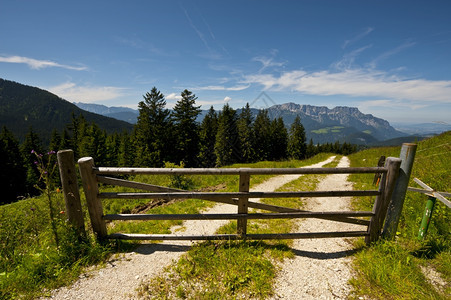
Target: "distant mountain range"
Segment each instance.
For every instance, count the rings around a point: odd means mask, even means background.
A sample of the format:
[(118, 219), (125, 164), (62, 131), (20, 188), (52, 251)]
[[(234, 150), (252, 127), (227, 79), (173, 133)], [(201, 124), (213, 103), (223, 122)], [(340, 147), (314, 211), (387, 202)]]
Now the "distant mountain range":
[(81, 109), (75, 105), (47, 91), (37, 88), (6, 80), (0, 78), (0, 128), (5, 126), (22, 142), (30, 127), (39, 135), (46, 145), (49, 141), (54, 128), (60, 132), (72, 121), (72, 113), (76, 116), (82, 114), (88, 122), (95, 122), (102, 130), (106, 130), (109, 133), (116, 132), (129, 131), (133, 128), (132, 124), (113, 118), (106, 117), (102, 115), (89, 112)]
[[(109, 132), (131, 131), (138, 115), (138, 111), (127, 107), (108, 107), (103, 105), (80, 103), (71, 103), (47, 91), (37, 88), (6, 80), (0, 78), (0, 126), (6, 126), (17, 137), (22, 141), (31, 126), (40, 135), (45, 143), (49, 141), (52, 130), (56, 129), (61, 132), (71, 121), (72, 114), (77, 115), (82, 114), (88, 122), (94, 122), (102, 129)], [(364, 114), (354, 107), (336, 107), (332, 109), (323, 106), (301, 105), (293, 103), (287, 103), (268, 107), (268, 113), (271, 119), (282, 117), (288, 128), (299, 114), (306, 131), (307, 139), (313, 139), (313, 143), (332, 143), (337, 141), (363, 145), (383, 145), (386, 141), (393, 144), (399, 141), (407, 142), (421, 139), (421, 127), (410, 127), (417, 136), (412, 136), (408, 133), (399, 131), (392, 127), (387, 121), (368, 114)], [(421, 125), (429, 133), (438, 133), (451, 129), (445, 124), (432, 124), (435, 126)], [(203, 109), (197, 121), (202, 121), (207, 111)], [(257, 115), (259, 109), (252, 109), (253, 114)], [(439, 125), (442, 131), (436, 131)], [(238, 109), (238, 114), (242, 110)]]
[[(338, 141), (364, 145), (371, 145), (386, 140), (397, 138), (408, 135), (393, 128), (388, 121), (366, 114), (361, 113), (357, 108), (351, 107), (336, 107), (332, 109), (323, 106), (301, 105), (293, 103), (287, 103), (279, 105), (275, 105), (268, 108), (268, 113), (271, 119), (281, 117), (288, 128), (292, 123), (298, 114), (306, 130), (307, 139), (313, 139), (314, 143), (322, 143)], [(86, 110), (133, 123), (135, 123), (139, 112), (130, 108), (122, 107), (108, 107), (103, 105), (80, 103), (73, 103), (79, 107)], [(207, 112), (203, 109), (197, 121), (201, 121)], [(254, 117), (258, 113), (258, 109), (251, 108)], [(238, 109), (239, 114), (242, 109)]]

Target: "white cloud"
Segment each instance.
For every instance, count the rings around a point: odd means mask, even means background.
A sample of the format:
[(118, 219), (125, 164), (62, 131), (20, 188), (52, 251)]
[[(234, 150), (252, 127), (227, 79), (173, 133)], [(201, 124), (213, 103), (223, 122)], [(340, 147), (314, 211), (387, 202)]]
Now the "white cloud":
[(327, 96), (334, 95), (343, 95), (355, 97), (379, 97), (389, 99), (406, 100), (426, 102), (447, 103), (451, 103), (451, 81), (447, 80), (435, 81), (423, 79), (402, 79), (396, 76), (390, 76), (385, 72), (372, 69), (346, 69), (338, 72), (325, 71), (308, 72), (301, 70), (288, 71), (280, 74), (280, 76), (269, 74), (258, 74), (245, 76), (244, 83), (249, 84), (258, 84), (263, 85), (265, 90), (286, 91), (295, 91), (306, 94)]
[(365, 28), (362, 32), (358, 34), (354, 37), (352, 39), (346, 40), (345, 41), (342, 46), (343, 50), (344, 49), (348, 46), (354, 43), (363, 38), (373, 31), (375, 29), (370, 27), (369, 28)]
[(48, 88), (49, 91), (68, 101), (75, 102), (94, 103), (100, 101), (104, 101), (114, 99), (123, 96), (123, 92), (124, 88), (115, 87), (107, 86), (78, 86), (74, 83), (70, 82), (68, 82), (52, 87)]
[(60, 64), (52, 61), (46, 60), (39, 60), (31, 58), (24, 57), (18, 56), (11, 56), (7, 57), (3, 56), (0, 56), (0, 62), (13, 63), (19, 63), (28, 65), (30, 68), (38, 70), (41, 69), (49, 67), (57, 67), (66, 69), (79, 71), (86, 70), (87, 70), (87, 67), (78, 67)]
[(231, 101), (233, 99), (230, 97), (226, 96), (224, 99), (224, 103), (227, 103)]
[(181, 95), (174, 93), (172, 93), (170, 94), (166, 96), (165, 95), (165, 99), (170, 100), (177, 100), (177, 101), (181, 99), (182, 98)]

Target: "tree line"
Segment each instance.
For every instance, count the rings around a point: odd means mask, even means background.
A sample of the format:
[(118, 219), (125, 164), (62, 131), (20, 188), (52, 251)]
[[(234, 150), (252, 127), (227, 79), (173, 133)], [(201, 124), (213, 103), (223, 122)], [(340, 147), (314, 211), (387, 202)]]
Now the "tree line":
[(62, 149), (73, 149), (76, 159), (87, 156), (93, 157), (97, 166), (109, 166), (162, 167), (168, 162), (187, 167), (218, 167), (238, 163), (249, 163), (266, 160), (304, 159), (315, 155), (320, 152), (330, 152), (346, 155), (357, 151), (357, 146), (345, 143), (314, 145), (312, 140), (307, 144), (305, 131), (299, 115), (287, 130), (282, 118), (269, 119), (268, 110), (261, 110), (254, 117), (248, 103), (239, 113), (227, 104), (218, 113), (212, 106), (201, 122), (196, 121), (201, 111), (196, 104), (197, 97), (190, 90), (184, 90), (172, 111), (166, 108), (165, 96), (154, 86), (138, 104), (139, 114), (137, 122), (131, 132), (127, 132), (108, 134), (94, 123), (88, 123), (83, 116), (73, 114), (70, 123), (60, 132), (53, 130), (49, 146), (44, 148), (38, 135), (30, 127), (23, 143), (19, 145), (18, 141), (5, 126), (0, 134), (0, 188), (4, 193), (1, 199), (2, 204), (11, 202), (22, 196), (34, 196), (40, 191), (37, 187), (40, 175), (36, 167), (36, 153), (44, 154), (44, 159), (55, 159), (53, 152)]

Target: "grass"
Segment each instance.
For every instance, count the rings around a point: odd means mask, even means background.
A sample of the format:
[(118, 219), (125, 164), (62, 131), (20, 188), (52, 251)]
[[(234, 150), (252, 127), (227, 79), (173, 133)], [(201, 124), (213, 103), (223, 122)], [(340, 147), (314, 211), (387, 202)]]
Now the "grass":
[[(271, 241), (224, 241), (206, 242), (198, 244), (191, 249), (178, 261), (167, 267), (163, 275), (155, 277), (149, 282), (141, 285), (139, 292), (140, 296), (155, 299), (241, 299), (246, 298), (263, 299), (273, 295), (273, 284), (278, 269), (277, 264), (285, 258), (294, 256), (290, 248), (292, 240), (273, 240)], [(248, 233), (285, 233), (293, 231), (294, 220), (276, 220), (253, 220), (248, 222)], [(315, 189), (317, 184), (323, 175), (310, 175), (304, 176), (285, 185), (278, 191), (303, 190)], [(265, 203), (295, 208), (303, 207), (303, 199), (295, 198), (262, 199)], [(236, 220), (220, 228), (217, 233), (236, 233)], [(323, 160), (331, 155), (326, 155), (302, 162), (299, 166), (312, 164)], [(328, 167), (336, 166), (340, 157), (336, 158)], [(260, 183), (263, 181), (255, 180)]]
[[(114, 242), (99, 244), (91, 233), (86, 238), (80, 241), (73, 228), (66, 223), (64, 201), (61, 193), (52, 192), (55, 208), (58, 233), (61, 238), (60, 247), (56, 246), (49, 217), (49, 210), (44, 196), (26, 199), (7, 205), (0, 206), (0, 299), (13, 299), (17, 298), (34, 299), (43, 295), (48, 295), (49, 290), (68, 284), (77, 279), (85, 267), (105, 261), (109, 256), (116, 252), (127, 251), (137, 244), (132, 242)], [(176, 178), (169, 176), (137, 176), (129, 179), (163, 186), (184, 187), (201, 190), (214, 188), (219, 191), (238, 191), (238, 176), (204, 176)], [(148, 222), (113, 222), (107, 225), (109, 232), (169, 233), (171, 226), (180, 224), (180, 221)], [(178, 201), (169, 205), (154, 208), (149, 213), (196, 213), (212, 204), (209, 201), (195, 200)], [(105, 199), (103, 203), (104, 213), (127, 213), (140, 205), (146, 205), (148, 200), (139, 200)], [(295, 167), (303, 165), (304, 161), (289, 161), (285, 162), (262, 162), (252, 165), (235, 165), (230, 167)], [(90, 233), (90, 226), (83, 191), (81, 194), (86, 227)], [(107, 192), (122, 192), (130, 190), (120, 187), (100, 186), (101, 190)], [(251, 184), (256, 184), (265, 180), (269, 176), (253, 176)], [(319, 156), (311, 161), (321, 161), (324, 156)]]
[[(435, 208), (426, 239), (421, 241), (417, 239), (419, 228), (427, 197), (421, 194), (408, 191), (406, 197), (395, 240), (391, 241), (382, 241), (369, 248), (365, 247), (356, 256), (354, 262), (357, 273), (355, 277), (351, 282), (354, 288), (353, 294), (356, 298), (365, 296), (377, 299), (446, 299), (451, 293), (451, 280), (450, 209), (438, 201)], [(451, 148), (451, 131), (433, 138), (419, 142), (409, 186), (416, 186), (412, 178), (417, 177), (436, 190), (448, 192), (451, 190), (451, 161), (449, 155)], [(353, 167), (376, 165), (379, 155), (399, 157), (400, 147), (389, 147), (369, 149), (349, 156)], [(439, 272), (443, 280), (449, 284), (445, 286), (433, 286), (421, 271), (420, 266), (433, 269)], [(367, 188), (372, 185), (373, 175), (350, 177), (356, 188)], [(373, 199), (367, 198), (355, 199), (353, 204), (355, 208), (364, 210), (372, 208)]]
[(330, 132), (336, 133), (341, 132), (341, 129), (345, 128), (342, 126), (334, 126), (332, 127), (327, 127), (315, 130), (311, 130), (312, 133), (321, 134), (326, 134)]

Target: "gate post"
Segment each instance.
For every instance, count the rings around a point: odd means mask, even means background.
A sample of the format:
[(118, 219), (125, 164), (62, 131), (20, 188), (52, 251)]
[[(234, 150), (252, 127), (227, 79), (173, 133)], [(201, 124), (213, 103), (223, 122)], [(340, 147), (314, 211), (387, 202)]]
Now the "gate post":
[(378, 196), (376, 198), (373, 209), (374, 216), (371, 218), (369, 228), (368, 227), (369, 236), (366, 237), (365, 242), (369, 244), (378, 240), (380, 236), (383, 222), (387, 212), (387, 208), (398, 178), (401, 163), (401, 159), (392, 157), (388, 157), (385, 163), (385, 166), (388, 170), (386, 174), (383, 174), (380, 184), (379, 190), (381, 194)]
[(86, 234), (84, 224), (84, 220), (80, 197), (77, 177), (74, 158), (74, 154), (72, 150), (61, 150), (57, 152), (58, 164), (66, 210), (66, 214), (69, 222), (76, 228), (78, 235), (83, 236)]
[[(239, 192), (249, 193), (250, 179), (250, 175), (247, 173), (240, 173), (239, 184)], [(238, 214), (247, 214), (248, 212), (248, 196), (240, 196), (238, 200)], [(237, 234), (242, 236), (245, 240), (245, 238), (247, 231), (247, 218), (239, 218), (237, 221)]]
[(404, 143), (401, 148), (400, 157), (402, 160), (399, 175), (399, 177), (388, 208), (387, 217), (384, 225), (383, 234), (383, 238), (392, 239), (395, 235), (398, 225), (404, 202), (409, 181), (415, 156), (417, 145), (409, 143)]
[(93, 158), (89, 157), (85, 157), (78, 160), (79, 168), (87, 203), (88, 209), (93, 230), (98, 240), (103, 240), (107, 235), (107, 231), (105, 222), (102, 217), (103, 215), (102, 203), (98, 197), (99, 192), (98, 187), (96, 176), (93, 172), (94, 164)]

